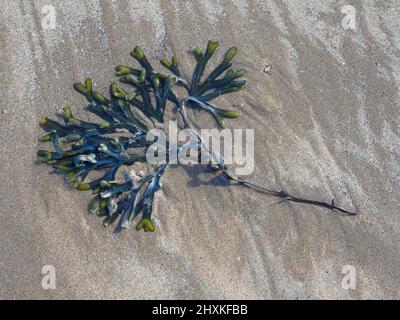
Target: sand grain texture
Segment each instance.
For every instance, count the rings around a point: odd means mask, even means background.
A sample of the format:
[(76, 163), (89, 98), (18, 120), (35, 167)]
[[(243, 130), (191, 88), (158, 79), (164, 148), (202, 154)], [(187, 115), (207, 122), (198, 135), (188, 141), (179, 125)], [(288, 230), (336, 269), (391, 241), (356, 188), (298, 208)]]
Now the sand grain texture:
[[(324, 298), (354, 299), (367, 298), (400, 298), (400, 217), (400, 40), (399, 7), (396, 1), (358, 1), (356, 7), (356, 30), (344, 30), (341, 26), (343, 1), (273, 1), (269, 0), (225, 1), (118, 1), (114, 0), (68, 1), (1, 1), (0, 24), (0, 87), (2, 95), (0, 103), (0, 298), (167, 298), (233, 298), (237, 299)], [(190, 75), (194, 62), (187, 50), (196, 45), (205, 45), (209, 38), (219, 39), (222, 49), (236, 44), (240, 49), (235, 65), (249, 70), (247, 91), (218, 99), (219, 105), (226, 107), (232, 104), (241, 112), (240, 120), (227, 122), (230, 128), (255, 128), (256, 138), (254, 177), (276, 187), (280, 186), (297, 195), (330, 201), (333, 196), (337, 202), (360, 212), (356, 218), (342, 217), (323, 209), (293, 204), (270, 205), (278, 200), (240, 188), (213, 186), (211, 175), (197, 167), (177, 168), (169, 171), (163, 178), (164, 189), (157, 196), (155, 216), (157, 230), (153, 235), (131, 231), (116, 235), (103, 228), (98, 218), (87, 214), (86, 207), (90, 195), (69, 190), (60, 176), (48, 175), (49, 167), (34, 165), (40, 116), (54, 117), (61, 107), (69, 103), (80, 116), (85, 115), (83, 98), (73, 92), (72, 83), (91, 76), (102, 91), (114, 79), (114, 65), (134, 63), (128, 52), (139, 44), (153, 60), (174, 53), (179, 56), (186, 76)], [(43, 290), (41, 269), (45, 264), (56, 267), (57, 290)], [(354, 265), (357, 272), (356, 290), (344, 290), (341, 285), (343, 265)], [(56, 8), (56, 30), (42, 29), (42, 7), (50, 3)], [(208, 127), (210, 118), (201, 114), (198, 121)], [(266, 63), (273, 66), (269, 74), (262, 72)]]

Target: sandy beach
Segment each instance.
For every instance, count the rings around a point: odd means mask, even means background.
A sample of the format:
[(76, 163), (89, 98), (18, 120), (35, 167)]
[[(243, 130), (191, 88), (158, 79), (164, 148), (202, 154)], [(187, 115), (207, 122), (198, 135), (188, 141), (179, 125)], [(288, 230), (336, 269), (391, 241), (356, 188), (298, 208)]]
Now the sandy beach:
[[(0, 299), (400, 299), (400, 9), (397, 1), (357, 1), (353, 3), (355, 26), (346, 29), (343, 25), (345, 1), (253, 0), (187, 1), (170, 0), (0, 1), (0, 88), (2, 95), (0, 105)], [(72, 89), (72, 84), (90, 76), (99, 90), (105, 92), (110, 83), (115, 80), (115, 65), (137, 65), (128, 53), (139, 44), (154, 64), (162, 57), (178, 56), (185, 76), (189, 79), (195, 62), (189, 51), (196, 46), (205, 47), (209, 39), (219, 40), (218, 59), (231, 45), (239, 48), (234, 67), (247, 69), (247, 90), (217, 98), (218, 106), (237, 110), (242, 114), (238, 120), (227, 120), (227, 128), (250, 128), (255, 130), (255, 169), (250, 178), (303, 197), (336, 202), (358, 212), (356, 217), (345, 217), (326, 209), (293, 203), (275, 204), (280, 200), (237, 186), (221, 186), (208, 171), (198, 166), (175, 166), (162, 177), (163, 189), (157, 193), (154, 217), (155, 233), (136, 232), (133, 227), (118, 235), (103, 227), (99, 218), (86, 212), (91, 193), (70, 190), (61, 176), (49, 174), (50, 167), (35, 165), (38, 138), (44, 131), (38, 126), (42, 115), (55, 119), (61, 107), (71, 105), (78, 117), (85, 118), (84, 99)], [(46, 290), (42, 286), (42, 268), (49, 265), (56, 271), (56, 289)], [(355, 288), (343, 288), (346, 266), (353, 268), (356, 277)], [(50, 5), (55, 10), (54, 28), (46, 28), (47, 11), (42, 8)], [(209, 129), (214, 124), (206, 114), (195, 113), (198, 124)]]

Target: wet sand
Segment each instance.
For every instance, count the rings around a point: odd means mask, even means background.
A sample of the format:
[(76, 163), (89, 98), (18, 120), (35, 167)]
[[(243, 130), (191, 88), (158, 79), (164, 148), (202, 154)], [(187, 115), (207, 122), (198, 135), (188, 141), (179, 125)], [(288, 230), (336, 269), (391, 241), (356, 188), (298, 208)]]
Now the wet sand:
[[(400, 41), (399, 8), (395, 1), (363, 1), (356, 4), (356, 29), (344, 30), (341, 25), (345, 1), (239, 1), (117, 1), (113, 0), (69, 1), (52, 1), (56, 14), (56, 30), (42, 29), (42, 9), (49, 1), (2, 1), (0, 16), (0, 86), (2, 97), (0, 104), (0, 298), (125, 299), (225, 299), (337, 299), (400, 298), (400, 199)], [(154, 218), (157, 228), (154, 234), (137, 233), (133, 229), (118, 235), (104, 228), (98, 218), (87, 213), (86, 208), (91, 194), (69, 190), (60, 176), (48, 175), (49, 167), (33, 165), (38, 147), (37, 138), (42, 132), (38, 125), (41, 116), (55, 117), (61, 106), (72, 105), (76, 114), (85, 118), (84, 99), (73, 91), (71, 84), (90, 76), (102, 91), (115, 79), (114, 67), (119, 64), (134, 65), (129, 53), (135, 45), (140, 45), (154, 62), (163, 55), (178, 54), (185, 76), (189, 77), (194, 64), (188, 50), (197, 45), (205, 46), (208, 39), (218, 39), (220, 43), (219, 58), (225, 48), (235, 45), (240, 49), (234, 66), (249, 69), (247, 91), (218, 98), (218, 105), (238, 109), (242, 116), (236, 121), (226, 121), (229, 128), (253, 128), (256, 135), (254, 178), (275, 188), (282, 187), (295, 195), (340, 203), (359, 212), (355, 218), (343, 217), (328, 210), (297, 204), (274, 204), (279, 200), (239, 187), (226, 187), (213, 183), (213, 176), (200, 167), (173, 168), (163, 176), (163, 190), (157, 193)], [(56, 269), (56, 290), (43, 290), (41, 268), (50, 264)], [(342, 289), (342, 268), (347, 265), (355, 266), (357, 287), (353, 290)], [(206, 115), (196, 114), (199, 124), (208, 127), (212, 123)], [(273, 65), (269, 73), (263, 72), (265, 65)]]

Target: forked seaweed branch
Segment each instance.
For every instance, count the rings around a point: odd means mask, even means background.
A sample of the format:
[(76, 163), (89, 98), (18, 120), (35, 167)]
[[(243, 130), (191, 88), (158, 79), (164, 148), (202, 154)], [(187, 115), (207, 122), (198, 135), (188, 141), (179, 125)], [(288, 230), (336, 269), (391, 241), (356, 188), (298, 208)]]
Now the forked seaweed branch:
[[(136, 47), (131, 54), (137, 61), (139, 66), (135, 68), (121, 65), (116, 67), (116, 73), (121, 83), (129, 85), (130, 90), (113, 82), (110, 86), (109, 98), (94, 89), (92, 81), (89, 77), (82, 83), (76, 83), (73, 87), (87, 99), (87, 110), (101, 119), (99, 123), (85, 121), (74, 116), (70, 107), (64, 107), (60, 113), (62, 123), (43, 117), (39, 124), (47, 133), (40, 138), (40, 142), (51, 142), (53, 151), (38, 150), (38, 162), (51, 165), (55, 173), (63, 174), (67, 182), (77, 190), (91, 190), (94, 196), (89, 205), (89, 211), (103, 218), (103, 225), (108, 226), (116, 225), (117, 229), (127, 228), (141, 213), (141, 218), (136, 225), (136, 230), (154, 231), (154, 225), (151, 218), (155, 193), (161, 188), (161, 177), (169, 166), (167, 162), (157, 165), (148, 163), (146, 152), (151, 143), (145, 138), (152, 127), (161, 128), (166, 108), (169, 104), (174, 104), (180, 117), (183, 129), (189, 129), (207, 154), (210, 168), (221, 175), (230, 182), (280, 198), (284, 201), (303, 203), (323, 207), (349, 215), (355, 214), (336, 205), (333, 200), (329, 203), (296, 197), (280, 189), (274, 190), (236, 176), (226, 165), (222, 156), (206, 144), (186, 112), (186, 108), (199, 108), (211, 114), (220, 128), (225, 128), (225, 119), (240, 117), (237, 111), (221, 109), (210, 102), (219, 96), (243, 90), (246, 86), (246, 80), (241, 79), (247, 72), (243, 69), (233, 70), (232, 61), (237, 52), (235, 46), (229, 49), (219, 64), (210, 72), (206, 74), (208, 63), (218, 46), (218, 41), (209, 41), (204, 52), (198, 47), (192, 51), (196, 62), (191, 81), (184, 79), (176, 55), (171, 60), (163, 59), (159, 62), (171, 73), (163, 73), (154, 69), (140, 47)], [(132, 171), (124, 174), (123, 180), (116, 178), (120, 168), (126, 166), (132, 166), (139, 162), (149, 168), (147, 173)], [(188, 94), (183, 99), (179, 98), (174, 89), (181, 86)], [(188, 146), (182, 144), (175, 147), (181, 151)], [(93, 178), (89, 176), (94, 172), (99, 172), (100, 176)]]

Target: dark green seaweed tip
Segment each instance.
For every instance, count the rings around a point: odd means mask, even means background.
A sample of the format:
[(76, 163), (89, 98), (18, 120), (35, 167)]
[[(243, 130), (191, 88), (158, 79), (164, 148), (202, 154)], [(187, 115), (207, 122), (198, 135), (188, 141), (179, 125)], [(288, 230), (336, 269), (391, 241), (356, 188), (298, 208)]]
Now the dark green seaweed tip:
[(62, 141), (66, 143), (76, 142), (82, 139), (82, 136), (81, 135), (72, 133), (73, 134), (70, 134), (62, 138)]
[(195, 57), (198, 62), (202, 61), (203, 57), (203, 55), (202, 51), (200, 47), (196, 47), (193, 51), (193, 53)]
[(91, 96), (92, 88), (92, 82), (91, 78), (89, 78), (85, 79), (85, 84), (79, 83), (75, 83), (73, 86), (74, 89), (78, 92), (85, 96), (89, 102), (93, 101), (92, 94)]
[(50, 142), (53, 136), (53, 133), (49, 133), (47, 134), (46, 134), (39, 138), (39, 142)]
[(221, 128), (225, 128), (225, 122), (224, 118), (220, 116), (216, 116), (215, 118), (217, 122), (217, 123)]
[(155, 228), (153, 223), (150, 218), (142, 218), (138, 223), (136, 226), (136, 230), (139, 231), (143, 229), (146, 232), (154, 232)]
[(71, 107), (67, 106), (65, 107), (63, 107), (61, 112), (60, 113), (64, 120), (67, 122), (73, 117), (72, 114), (72, 112)]
[(236, 92), (240, 91), (246, 88), (247, 82), (246, 80), (240, 80), (242, 81), (237, 81), (233, 86), (226, 88), (225, 88), (221, 90), (220, 91), (221, 94), (225, 94), (229, 93)]
[(160, 60), (160, 62), (162, 65), (168, 69), (171, 69), (173, 67), (173, 63), (168, 61), (168, 60), (164, 58)]
[(110, 104), (109, 103), (109, 102), (107, 98), (103, 95), (97, 91), (94, 90), (92, 94), (93, 99), (100, 103), (104, 105)]
[(223, 110), (218, 114), (221, 116), (227, 118), (238, 118), (240, 115), (240, 113), (236, 111), (228, 110)]
[(102, 129), (106, 129), (110, 127), (110, 123), (106, 121), (105, 121), (101, 123), (100, 124), (100, 128)]
[(119, 98), (123, 98), (124, 97), (126, 93), (123, 89), (119, 88), (115, 82), (113, 82), (110, 86), (110, 91), (112, 96)]
[(46, 117), (42, 117), (40, 121), (40, 125), (43, 126), (47, 125), (48, 119)]
[(225, 59), (224, 60), (229, 63), (234, 58), (237, 53), (237, 49), (236, 47), (232, 47), (226, 52), (225, 57)]
[(231, 69), (226, 73), (224, 78), (228, 80), (232, 80), (240, 78), (244, 76), (247, 72), (247, 70), (245, 69), (240, 69), (236, 71), (234, 71)]
[(134, 85), (139, 85), (140, 83), (139, 79), (135, 76), (131, 74), (129, 74), (126, 76), (121, 78), (121, 81), (124, 82), (130, 83)]
[(133, 99), (137, 94), (138, 93), (134, 92), (129, 93), (123, 89), (118, 86), (114, 81), (110, 86), (110, 90), (111, 96), (113, 96), (117, 98), (129, 101)]
[(141, 71), (139, 78), (139, 81), (142, 83), (145, 81), (147, 73), (146, 69), (143, 68)]
[(69, 126), (79, 126), (81, 125), (81, 121), (77, 119), (73, 118), (70, 118), (70, 119), (66, 121), (66, 124)]
[(225, 122), (224, 118), (238, 118), (240, 115), (240, 113), (236, 111), (220, 109), (218, 108), (213, 108), (215, 107), (209, 109), (216, 120), (218, 125), (223, 128), (225, 128)]
[(215, 51), (218, 46), (218, 41), (209, 40), (207, 46), (206, 52), (209, 57), (211, 57), (211, 56)]
[(121, 76), (130, 74), (134, 73), (134, 69), (132, 69), (132, 68), (121, 65), (120, 65), (116, 67), (116, 71), (118, 76)]
[(172, 59), (171, 61), (173, 66), (177, 66), (177, 57), (178, 56), (174, 55), (173, 54)]
[(121, 78), (120, 81), (130, 83), (136, 86), (140, 85), (141, 84), (145, 81), (147, 73), (146, 69), (142, 69), (140, 73), (139, 77), (137, 77), (131, 74), (128, 74), (128, 75)]
[(160, 81), (158, 77), (159, 76), (153, 75), (151, 79), (152, 79), (152, 82), (155, 89), (158, 89), (160, 85)]
[(86, 78), (84, 84), (80, 83), (76, 83), (73, 85), (75, 89), (76, 90), (81, 93), (84, 94), (88, 92), (91, 92), (92, 88), (92, 79), (90, 78)]
[(234, 76), (235, 80), (237, 78), (243, 77), (245, 74), (246, 76), (247, 70), (245, 69), (240, 69), (234, 72)]
[(91, 185), (88, 183), (83, 183), (85, 184), (81, 184), (78, 186), (78, 190), (81, 191), (86, 191), (91, 189)]
[[(178, 64), (177, 58), (174, 54), (171, 59), (171, 61), (169, 61), (166, 59), (161, 59), (160, 62), (161, 64), (172, 72), (176, 75), (180, 77), (181, 73), (179, 69)], [(165, 75), (162, 76), (166, 77)]]
[(131, 55), (138, 60), (142, 60), (146, 57), (145, 56), (142, 50), (139, 46), (136, 46), (133, 51), (132, 53), (131, 51)]
[(164, 58), (160, 60), (160, 63), (165, 67), (171, 71), (177, 74), (179, 74), (180, 73), (178, 67), (177, 57), (174, 55), (171, 60), (172, 61), (168, 61), (168, 60)]

